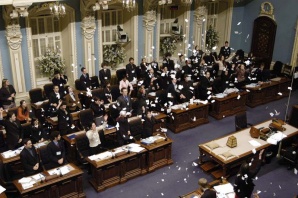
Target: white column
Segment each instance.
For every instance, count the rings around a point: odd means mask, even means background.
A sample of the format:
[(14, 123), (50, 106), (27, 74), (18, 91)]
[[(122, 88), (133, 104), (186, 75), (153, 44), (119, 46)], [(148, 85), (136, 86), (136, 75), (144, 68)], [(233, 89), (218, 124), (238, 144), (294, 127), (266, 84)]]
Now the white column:
[(152, 10), (146, 12), (143, 17), (143, 26), (145, 27), (144, 44), (145, 49), (144, 52), (147, 57), (147, 61), (150, 62), (153, 60), (153, 51), (152, 46), (154, 46), (153, 42), (154, 34), (153, 30), (156, 23), (156, 11)]
[(206, 36), (205, 32), (207, 27), (207, 10), (205, 6), (199, 6), (194, 12), (194, 33), (193, 35), (195, 44), (199, 46), (199, 48), (205, 51), (205, 42)]
[(20, 30), (20, 26), (18, 24), (14, 24), (12, 25), (8, 25), (6, 28), (6, 36), (9, 48), (10, 58), (11, 62), (11, 66), (13, 81), (12, 83), (16, 91), (16, 98), (22, 98), (26, 96), (26, 90), (24, 74), (22, 56), (21, 44), (22, 40), (22, 35)]
[(94, 16), (86, 16), (82, 21), (82, 25), (81, 25), (83, 37), (84, 55), (84, 65), (83, 65), (87, 70), (87, 71), (91, 77), (92, 76), (96, 75), (95, 72), (95, 68), (94, 49), (94, 34), (96, 29), (95, 18)]
[(2, 58), (1, 49), (0, 52), (0, 81), (1, 83), (4, 77), (3, 68), (2, 62)]

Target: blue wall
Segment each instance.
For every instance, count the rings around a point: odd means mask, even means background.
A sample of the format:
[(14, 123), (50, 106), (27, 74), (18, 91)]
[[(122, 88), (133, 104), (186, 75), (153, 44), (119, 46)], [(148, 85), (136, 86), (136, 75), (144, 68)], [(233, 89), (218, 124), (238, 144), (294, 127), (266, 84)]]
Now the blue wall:
[[(273, 61), (281, 61), (285, 63), (290, 63), (291, 59), (293, 44), (294, 40), (296, 23), (298, 16), (297, 8), (298, 8), (298, 0), (288, 0), (284, 1), (278, 0), (272, 0), (270, 1), (273, 5), (274, 9), (274, 14), (277, 25), (277, 29), (273, 57)], [(251, 45), (253, 26), (254, 21), (259, 15), (260, 7), (264, 0), (255, 0), (243, 7), (238, 7), (234, 8), (233, 12), (233, 16), (231, 34), (231, 45), (236, 46), (240, 46), (237, 48), (242, 48), (246, 52), (250, 52)], [(242, 35), (235, 35), (233, 31), (242, 31)], [(242, 19), (241, 27), (237, 26), (237, 23)]]

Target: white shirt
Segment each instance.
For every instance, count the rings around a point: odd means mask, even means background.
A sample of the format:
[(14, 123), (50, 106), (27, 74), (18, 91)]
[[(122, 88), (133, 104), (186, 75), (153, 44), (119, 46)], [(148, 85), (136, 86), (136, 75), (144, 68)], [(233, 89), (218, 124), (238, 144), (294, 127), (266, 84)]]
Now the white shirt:
[(98, 131), (106, 128), (107, 123), (105, 122), (104, 121), (103, 125), (98, 126), (95, 131), (91, 130), (87, 131), (86, 134), (87, 137), (89, 141), (89, 147), (95, 147), (99, 145), (100, 143), (101, 145), (101, 143)]

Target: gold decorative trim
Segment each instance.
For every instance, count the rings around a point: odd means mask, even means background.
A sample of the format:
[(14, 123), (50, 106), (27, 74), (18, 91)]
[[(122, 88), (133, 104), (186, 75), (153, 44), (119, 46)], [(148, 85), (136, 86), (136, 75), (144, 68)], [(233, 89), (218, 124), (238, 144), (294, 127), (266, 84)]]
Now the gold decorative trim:
[(274, 9), (274, 8), (272, 4), (273, 3), (267, 2), (263, 2), (261, 5), (260, 17), (261, 16), (267, 16), (275, 20), (274, 17), (274, 13), (273, 15)]

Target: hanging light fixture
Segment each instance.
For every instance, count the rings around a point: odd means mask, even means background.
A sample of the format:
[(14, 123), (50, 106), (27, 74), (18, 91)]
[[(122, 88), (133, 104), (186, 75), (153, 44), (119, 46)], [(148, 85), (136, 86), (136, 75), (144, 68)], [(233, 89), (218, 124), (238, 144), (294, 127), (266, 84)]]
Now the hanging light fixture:
[(93, 7), (93, 11), (97, 11), (101, 9), (100, 8), (101, 6), (103, 10), (107, 10), (108, 8), (108, 2), (112, 0), (98, 0), (98, 3), (97, 1)]
[(122, 3), (123, 1), (123, 6), (126, 10), (127, 9), (128, 12), (130, 12), (134, 10), (136, 6), (135, 0), (123, 0)]
[(64, 17), (66, 13), (64, 4), (60, 4), (59, 2), (54, 2), (56, 3), (51, 3), (49, 6), (51, 13), (53, 16), (58, 18), (59, 19), (60, 17)]

